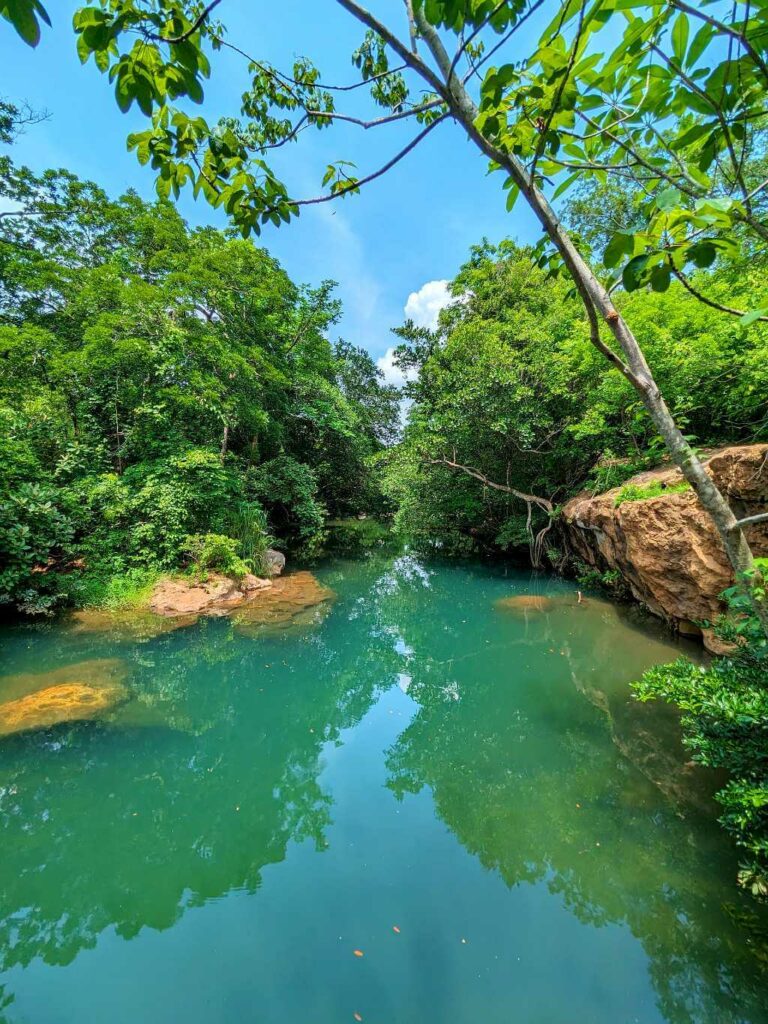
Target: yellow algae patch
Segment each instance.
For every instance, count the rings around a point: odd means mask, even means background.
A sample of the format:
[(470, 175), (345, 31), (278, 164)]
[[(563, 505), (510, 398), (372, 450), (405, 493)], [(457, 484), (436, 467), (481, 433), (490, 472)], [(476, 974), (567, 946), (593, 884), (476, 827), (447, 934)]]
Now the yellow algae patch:
[(120, 683), (128, 673), (128, 666), (124, 660), (116, 658), (90, 659), (65, 665), (40, 673), (27, 672), (0, 677), (0, 701), (10, 701), (44, 689), (66, 684), (75, 683), (96, 687), (111, 686)]
[(501, 610), (510, 611), (518, 613), (533, 612), (542, 612), (550, 610), (554, 605), (554, 601), (550, 598), (545, 596), (528, 594), (526, 595), (516, 595), (499, 599), (495, 603), (495, 607)]
[(0, 704), (0, 736), (6, 736), (27, 731), (47, 728), (61, 723), (90, 720), (113, 708), (127, 698), (127, 690), (118, 684), (107, 686), (94, 686), (73, 682), (46, 687), (19, 699)]
[(246, 631), (263, 627), (282, 628), (290, 625), (309, 624), (320, 621), (327, 612), (336, 596), (334, 592), (320, 583), (311, 572), (301, 571), (274, 580), (271, 587), (256, 594), (253, 599), (236, 611), (233, 617), (236, 624)]

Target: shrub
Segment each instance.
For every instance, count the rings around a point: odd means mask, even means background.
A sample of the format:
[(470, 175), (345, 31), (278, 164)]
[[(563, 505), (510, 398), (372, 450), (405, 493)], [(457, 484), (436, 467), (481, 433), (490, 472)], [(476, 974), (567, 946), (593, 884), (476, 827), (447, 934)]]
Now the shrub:
[[(684, 743), (693, 753), (694, 759), (704, 765), (728, 770), (730, 781), (716, 796), (724, 809), (720, 821), (748, 856), (739, 871), (738, 882), (759, 898), (768, 898), (768, 642), (743, 590), (733, 588), (724, 594), (737, 618), (717, 628), (723, 639), (738, 640), (734, 655), (715, 660), (710, 667), (697, 666), (684, 659), (651, 669), (634, 686), (637, 697), (642, 701), (658, 698), (677, 705), (682, 712)], [(763, 587), (761, 576), (768, 567), (768, 559), (759, 559), (756, 580), (745, 580), (748, 586)]]
[(681, 493), (691, 489), (691, 485), (686, 481), (670, 485), (666, 485), (655, 479), (646, 485), (627, 484), (621, 489), (614, 502), (614, 506), (618, 507), (625, 502), (641, 501), (665, 495)]
[(187, 536), (184, 548), (191, 561), (193, 570), (202, 575), (208, 570), (215, 570), (237, 579), (242, 579), (249, 571), (249, 567), (238, 554), (239, 542), (232, 538), (221, 534), (206, 533)]

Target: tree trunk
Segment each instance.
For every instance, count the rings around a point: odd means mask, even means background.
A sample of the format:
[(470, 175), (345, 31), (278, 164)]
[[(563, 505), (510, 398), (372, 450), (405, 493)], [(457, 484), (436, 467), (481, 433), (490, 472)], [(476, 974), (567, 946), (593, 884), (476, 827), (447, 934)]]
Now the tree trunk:
[[(675, 423), (634, 334), (614, 305), (609, 294), (576, 248), (547, 199), (531, 179), (526, 169), (515, 156), (497, 148), (479, 132), (475, 125), (479, 111), (453, 70), (451, 61), (436, 31), (426, 20), (420, 9), (416, 11), (418, 27), (444, 78), (451, 112), (482, 152), (506, 170), (535, 213), (547, 235), (558, 250), (583, 300), (592, 330), (592, 342), (624, 375), (636, 389), (674, 461), (692, 487), (716, 527), (739, 584), (744, 587), (765, 632), (768, 637), (768, 604), (758, 598), (745, 579), (745, 573), (756, 573), (755, 561), (746, 537), (728, 503)], [(608, 325), (624, 356), (625, 362), (600, 340), (598, 316)]]

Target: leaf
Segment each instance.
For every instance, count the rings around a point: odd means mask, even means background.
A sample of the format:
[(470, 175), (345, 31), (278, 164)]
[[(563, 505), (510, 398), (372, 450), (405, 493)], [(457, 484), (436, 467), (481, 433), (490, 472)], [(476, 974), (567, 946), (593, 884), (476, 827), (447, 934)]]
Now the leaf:
[(680, 204), (681, 196), (680, 190), (676, 186), (671, 186), (662, 190), (655, 198), (655, 204), (658, 209), (664, 212), (668, 212)]
[(685, 13), (680, 13), (674, 24), (672, 31), (672, 44), (674, 55), (679, 65), (684, 63), (689, 35), (689, 24), (688, 19)]
[(651, 272), (650, 279), (650, 284), (653, 291), (658, 292), (663, 292), (667, 291), (670, 285), (670, 279), (671, 277), (669, 265), (665, 264), (659, 266), (655, 266)]
[(697, 267), (702, 268), (708, 267), (715, 261), (717, 254), (717, 250), (714, 244), (708, 240), (703, 240), (688, 247), (686, 254), (688, 259), (692, 261)]
[(762, 309), (751, 310), (740, 317), (739, 322), (744, 327), (749, 326), (764, 316), (768, 315), (768, 308), (760, 308)]
[(650, 256), (643, 252), (629, 261), (624, 268), (622, 274), (622, 282), (625, 289), (629, 292), (636, 290), (641, 284), (641, 278), (646, 268)]
[(704, 24), (695, 35), (688, 51), (686, 65), (689, 69), (694, 66), (706, 50), (715, 33), (714, 27), (709, 24)]
[(618, 232), (612, 236), (605, 250), (603, 257), (603, 262), (606, 267), (611, 268), (617, 266), (623, 256), (631, 256), (634, 250), (634, 236), (622, 232)]
[(44, 15), (44, 19), (50, 24), (48, 17), (43, 8), (39, 7), (33, 0), (8, 0), (3, 6), (3, 16), (9, 20), (21, 38), (31, 47), (36, 47), (40, 40), (40, 29), (37, 17), (38, 12)]

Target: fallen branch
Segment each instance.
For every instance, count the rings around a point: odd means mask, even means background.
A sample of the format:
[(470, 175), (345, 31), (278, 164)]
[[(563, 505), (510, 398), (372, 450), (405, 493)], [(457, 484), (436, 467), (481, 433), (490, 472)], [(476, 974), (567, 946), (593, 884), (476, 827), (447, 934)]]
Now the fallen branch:
[[(552, 527), (553, 521), (553, 506), (551, 501), (543, 497), (523, 492), (508, 485), (498, 483), (491, 480), (475, 468), (461, 464), (456, 461), (444, 457), (440, 459), (426, 459), (427, 463), (431, 465), (441, 465), (461, 471), (479, 481), (485, 486), (511, 495), (526, 503), (527, 509), (526, 531), (529, 537), (529, 547), (532, 565), (536, 568), (541, 568), (543, 564), (542, 555), (544, 538)], [(532, 525), (532, 511), (534, 506), (545, 512), (548, 517), (547, 525), (534, 536)]]

